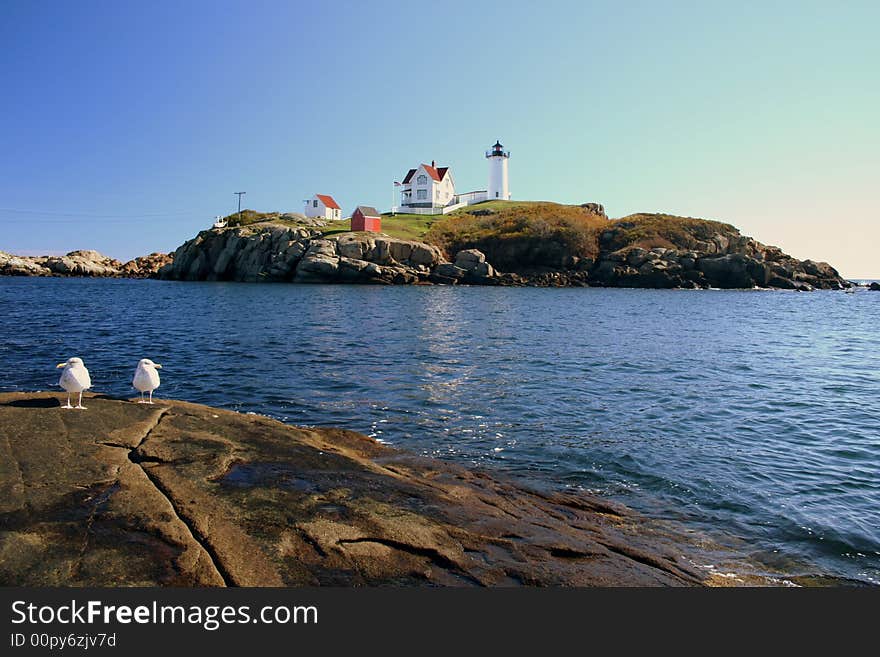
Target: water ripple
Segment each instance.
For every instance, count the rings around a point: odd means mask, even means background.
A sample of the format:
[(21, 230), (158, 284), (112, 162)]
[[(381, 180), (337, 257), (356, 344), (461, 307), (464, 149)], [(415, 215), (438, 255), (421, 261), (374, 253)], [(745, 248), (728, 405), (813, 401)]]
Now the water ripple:
[(572, 487), (613, 496), (648, 513), (739, 535), (766, 564), (880, 582), (880, 305), (880, 294), (713, 292), (579, 289), (573, 290), (193, 284), (150, 281), (0, 278), (0, 390), (56, 389), (55, 363), (74, 354), (86, 358), (97, 391), (127, 396), (135, 361), (146, 356), (164, 364), (162, 395), (272, 416), (298, 424), (348, 427), (397, 445), (463, 463), (501, 469), (543, 486)]

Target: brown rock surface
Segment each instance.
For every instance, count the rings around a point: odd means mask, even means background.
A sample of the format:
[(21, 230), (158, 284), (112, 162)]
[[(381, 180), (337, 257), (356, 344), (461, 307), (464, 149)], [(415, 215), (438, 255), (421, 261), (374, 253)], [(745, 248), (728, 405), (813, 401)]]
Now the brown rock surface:
[(145, 256), (141, 256), (127, 262), (119, 268), (121, 275), (128, 278), (156, 278), (160, 269), (164, 266), (168, 265), (172, 262), (173, 258), (172, 254), (156, 253), (152, 253)]
[(292, 427), (261, 416), (241, 414), (178, 401), (162, 401), (153, 406), (91, 396), (85, 411), (61, 410), (58, 395), (49, 393), (0, 394), (0, 585), (215, 585), (266, 586), (355, 585), (694, 585), (703, 578), (691, 565), (684, 544), (625, 508), (585, 495), (537, 493), (472, 470), (395, 450), (351, 431)]

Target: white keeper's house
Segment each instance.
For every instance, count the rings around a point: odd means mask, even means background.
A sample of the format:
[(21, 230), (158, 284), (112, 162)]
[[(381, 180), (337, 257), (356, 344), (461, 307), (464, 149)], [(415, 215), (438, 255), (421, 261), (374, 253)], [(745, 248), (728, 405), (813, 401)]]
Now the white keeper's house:
[(304, 214), (308, 217), (315, 217), (330, 220), (336, 220), (341, 219), (341, 208), (332, 196), (321, 194), (315, 194), (314, 196), (304, 201)]
[(489, 162), (489, 180), (488, 189), (456, 194), (454, 178), (449, 167), (437, 167), (433, 160), (430, 165), (421, 163), (418, 167), (409, 169), (401, 182), (395, 181), (394, 185), (400, 187), (400, 205), (392, 208), (392, 212), (423, 214), (444, 214), (461, 207), (488, 200), (509, 200), (508, 163), (510, 152), (504, 150), (500, 142), (496, 142), (492, 149), (486, 152), (486, 157)]
[(449, 167), (437, 167), (433, 160), (430, 165), (422, 164), (408, 171), (401, 184), (401, 205), (410, 208), (440, 208), (450, 204), (455, 196), (455, 182)]

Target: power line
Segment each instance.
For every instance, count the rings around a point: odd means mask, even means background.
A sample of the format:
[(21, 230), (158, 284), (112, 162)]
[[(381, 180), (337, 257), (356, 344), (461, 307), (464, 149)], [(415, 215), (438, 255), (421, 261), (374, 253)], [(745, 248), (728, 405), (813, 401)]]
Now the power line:
[(240, 226), (241, 224), (241, 199), (242, 195), (246, 194), (248, 192), (235, 192), (234, 194), (238, 196), (238, 220)]

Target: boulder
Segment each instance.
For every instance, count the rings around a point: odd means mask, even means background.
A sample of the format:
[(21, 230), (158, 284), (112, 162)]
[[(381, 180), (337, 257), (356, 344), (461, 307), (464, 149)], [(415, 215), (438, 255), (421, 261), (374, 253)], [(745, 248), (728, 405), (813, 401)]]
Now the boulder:
[(467, 271), (471, 271), (478, 265), (486, 261), (486, 256), (480, 251), (475, 249), (460, 250), (456, 255), (455, 262), (455, 266)]
[(173, 260), (173, 256), (169, 254), (159, 253), (153, 253), (149, 255), (139, 257), (125, 263), (120, 269), (120, 273), (124, 276), (130, 278), (157, 278), (161, 269), (170, 264)]
[(607, 219), (607, 215), (604, 208), (602, 204), (591, 202), (580, 204), (580, 207), (585, 209), (586, 211), (590, 213)]
[(451, 279), (460, 279), (464, 278), (468, 271), (451, 263), (441, 263), (434, 268), (434, 273), (439, 276), (447, 277)]
[(334, 241), (322, 239), (312, 241), (307, 251), (297, 265), (294, 282), (327, 282), (335, 279), (339, 270), (340, 259), (336, 253), (336, 245)]
[(110, 277), (119, 275), (122, 264), (117, 260), (112, 259), (93, 250), (78, 250), (59, 257), (55, 256), (46, 258), (44, 264), (52, 273), (60, 275), (71, 276), (98, 277)]
[(649, 252), (642, 248), (634, 247), (626, 254), (626, 261), (630, 266), (638, 268), (646, 262)]
[(718, 257), (708, 257), (700, 258), (697, 262), (697, 267), (704, 275), (711, 286), (722, 288), (751, 288), (755, 286), (755, 281), (751, 274), (752, 262), (744, 256), (737, 254), (729, 254)]
[(788, 278), (775, 274), (773, 274), (768, 277), (767, 285), (774, 288), (792, 290), (796, 289), (796, 285), (795, 282)]
[(419, 242), (413, 242), (410, 253), (409, 262), (416, 266), (432, 267), (443, 261), (443, 257), (439, 249), (435, 246)]
[(0, 275), (9, 276), (47, 276), (52, 274), (51, 270), (41, 264), (34, 258), (15, 256), (4, 252), (0, 252)]
[(871, 282), (868, 288), (871, 291), (880, 291), (880, 283), (876, 282)]
[(340, 236), (337, 240), (337, 252), (340, 256), (357, 259), (365, 259), (375, 250), (375, 241), (368, 236), (361, 233), (353, 233)]

